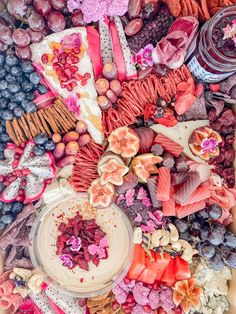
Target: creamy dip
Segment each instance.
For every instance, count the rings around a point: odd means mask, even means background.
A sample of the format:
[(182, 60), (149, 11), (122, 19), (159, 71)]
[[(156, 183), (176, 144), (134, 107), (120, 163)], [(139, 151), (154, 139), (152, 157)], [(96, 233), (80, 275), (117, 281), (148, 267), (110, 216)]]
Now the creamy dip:
[[(89, 271), (83, 270), (77, 266), (71, 270), (64, 266), (56, 253), (56, 243), (58, 235), (58, 225), (62, 222), (66, 223), (68, 218), (74, 217), (80, 206), (86, 207), (87, 199), (75, 197), (73, 197), (50, 207), (41, 218), (37, 229), (35, 229), (34, 242), (34, 253), (38, 263), (47, 276), (59, 285), (60, 288), (70, 293), (80, 295), (95, 295), (99, 293), (110, 289), (112, 285), (123, 272), (128, 269), (132, 250), (131, 228), (126, 218), (119, 208), (113, 205), (106, 209), (97, 211), (96, 216), (96, 222), (102, 229), (107, 234), (107, 238), (109, 242), (108, 255), (108, 259), (101, 260), (97, 268), (91, 261), (89, 264)], [(89, 219), (88, 214), (85, 218), (82, 212), (84, 219)]]

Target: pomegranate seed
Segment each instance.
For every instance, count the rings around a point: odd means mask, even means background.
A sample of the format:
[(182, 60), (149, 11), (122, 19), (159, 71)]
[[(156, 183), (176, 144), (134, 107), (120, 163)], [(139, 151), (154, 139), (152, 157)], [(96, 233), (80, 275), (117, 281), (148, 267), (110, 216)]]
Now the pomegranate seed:
[(151, 309), (150, 305), (146, 305), (144, 306), (143, 307), (144, 311), (147, 313), (151, 313)]
[(64, 71), (64, 72), (69, 78), (71, 75), (71, 70), (68, 68), (67, 67)]
[(131, 309), (126, 309), (123, 311), (127, 314), (130, 314), (131, 313)]
[(72, 81), (71, 84), (73, 88), (78, 84), (74, 81)]
[(87, 84), (87, 80), (82, 79), (81, 84), (81, 86), (85, 86)]
[(73, 48), (72, 50), (75, 54), (79, 54), (80, 52), (80, 48)]
[(26, 180), (22, 180), (21, 184), (24, 188), (26, 185)]
[(9, 186), (10, 185), (10, 181), (6, 180), (5, 179), (4, 184), (5, 186)]
[(72, 91), (73, 89), (73, 88), (70, 83), (69, 85), (68, 83), (67, 88), (68, 91)]
[(66, 59), (64, 58), (63, 57), (60, 61), (61, 64), (65, 65), (66, 63)]
[(80, 58), (74, 57), (72, 59), (72, 64), (74, 64), (78, 63), (79, 59)]
[(64, 82), (68, 80), (68, 76), (65, 74), (61, 73), (59, 76), (59, 80), (61, 81), (65, 81)]
[(133, 295), (129, 295), (126, 300), (129, 304), (130, 303), (134, 301), (134, 299)]
[(218, 92), (220, 89), (220, 84), (210, 84), (210, 91), (214, 92)]
[(78, 81), (80, 81), (84, 78), (78, 73), (76, 73), (76, 76), (75, 76)]
[(90, 73), (85, 73), (83, 77), (84, 79), (88, 80), (90, 77), (91, 79), (91, 77)]
[(130, 283), (130, 279), (127, 277), (126, 276), (123, 280), (126, 285)]
[(15, 181), (17, 178), (17, 176), (12, 176), (8, 177), (9, 182), (11, 182), (11, 183)]
[(21, 197), (20, 195), (16, 197), (16, 201), (21, 202), (25, 201), (24, 200), (24, 196), (22, 195)]
[(18, 196), (23, 196), (25, 193), (23, 189), (20, 189), (18, 193), (20, 195)]
[(41, 58), (41, 60), (43, 64), (47, 64), (48, 62), (48, 55), (47, 54), (43, 54)]
[(17, 168), (19, 164), (19, 160), (15, 159), (14, 159), (12, 163), (12, 167), (15, 168)]
[(26, 176), (30, 174), (32, 172), (27, 168), (23, 169), (22, 172), (23, 176)]

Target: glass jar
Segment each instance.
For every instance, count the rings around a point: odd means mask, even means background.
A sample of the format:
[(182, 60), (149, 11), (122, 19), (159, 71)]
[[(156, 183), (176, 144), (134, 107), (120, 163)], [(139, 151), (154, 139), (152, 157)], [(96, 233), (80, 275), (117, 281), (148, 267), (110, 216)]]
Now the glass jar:
[[(233, 74), (236, 70), (236, 48), (232, 50), (231, 56), (229, 53), (224, 53), (223, 49), (221, 49), (219, 41), (216, 42), (215, 36), (217, 31), (219, 32), (218, 26), (222, 27), (222, 30), (226, 25), (220, 25), (220, 23), (225, 23), (226, 20), (228, 24), (234, 19), (236, 19), (236, 5), (232, 5), (225, 8), (221, 10), (213, 17), (209, 21), (204, 24), (199, 33), (198, 36), (195, 49), (191, 55), (187, 64), (194, 77), (205, 82), (212, 83), (218, 82), (228, 77)], [(222, 41), (223, 39), (223, 32), (222, 34)], [(233, 40), (231, 39), (233, 45)]]

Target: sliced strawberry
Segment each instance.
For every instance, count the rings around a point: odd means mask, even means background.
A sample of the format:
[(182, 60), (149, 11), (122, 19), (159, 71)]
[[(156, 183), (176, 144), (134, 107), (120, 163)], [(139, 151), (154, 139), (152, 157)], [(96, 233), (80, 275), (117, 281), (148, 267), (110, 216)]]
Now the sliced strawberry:
[(155, 282), (156, 274), (155, 266), (155, 262), (153, 262), (149, 261), (149, 263), (148, 261), (144, 270), (143, 270), (141, 274), (138, 278), (138, 280), (143, 282), (147, 284), (153, 284)]
[(164, 272), (161, 278), (161, 281), (165, 283), (168, 286), (173, 286), (173, 284), (174, 284), (176, 280), (175, 279), (175, 258), (171, 258), (169, 263)]
[(141, 245), (140, 244), (136, 244), (134, 250), (134, 254), (133, 261), (129, 270), (128, 274), (128, 278), (131, 279), (137, 279), (142, 272), (145, 268), (145, 251)]
[(181, 280), (189, 279), (191, 277), (190, 266), (189, 268), (189, 263), (181, 258), (182, 257), (177, 256), (175, 259), (175, 277), (176, 281)]
[(156, 253), (155, 256), (156, 275), (156, 280), (161, 280), (161, 278), (163, 274), (171, 259), (169, 254), (167, 253), (159, 254), (161, 253)]

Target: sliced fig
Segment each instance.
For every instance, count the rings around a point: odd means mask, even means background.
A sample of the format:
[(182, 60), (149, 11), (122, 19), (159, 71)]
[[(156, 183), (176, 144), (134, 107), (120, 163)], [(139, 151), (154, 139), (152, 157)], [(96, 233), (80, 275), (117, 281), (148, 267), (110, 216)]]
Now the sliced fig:
[(145, 182), (146, 183), (151, 174), (154, 174), (158, 173), (158, 169), (156, 166), (156, 164), (161, 163), (163, 159), (163, 158), (159, 156), (155, 156), (155, 155), (151, 153), (146, 153), (148, 154), (143, 154), (135, 157), (132, 161), (131, 166), (132, 171), (137, 175), (141, 182)]
[(125, 174), (129, 171), (129, 168), (115, 159), (109, 159), (107, 162), (103, 163), (100, 167), (100, 169), (102, 173), (100, 179), (101, 184), (105, 185), (103, 184), (111, 183), (115, 185), (122, 185), (123, 183), (123, 178)]
[(153, 131), (151, 128), (146, 127), (142, 127), (135, 129), (135, 130), (140, 140), (140, 145), (139, 152), (140, 154), (149, 153), (153, 144), (155, 136)]
[(126, 127), (121, 127), (116, 129), (109, 135), (108, 139), (109, 145), (109, 149), (113, 152), (120, 155), (125, 158), (127, 158), (135, 156), (139, 150), (140, 145), (140, 141), (138, 136), (135, 131), (130, 128)]
[(97, 165), (98, 170), (98, 174), (101, 176), (102, 173), (101, 166), (106, 163), (110, 160), (113, 160), (111, 159), (118, 161), (116, 162), (120, 164), (121, 165), (125, 165), (125, 164), (122, 158), (119, 156), (111, 152), (105, 152), (101, 157), (99, 161), (98, 162), (98, 167)]
[(115, 187), (117, 193), (120, 194), (125, 193), (127, 191), (136, 187), (138, 183), (138, 176), (131, 172), (124, 176), (123, 180), (123, 184)]
[(113, 184), (109, 183), (108, 183), (104, 185), (101, 184), (100, 179), (95, 179), (91, 184), (91, 185), (88, 190), (89, 200), (91, 205), (98, 208), (105, 208), (111, 205), (114, 199), (115, 195), (115, 189)]

